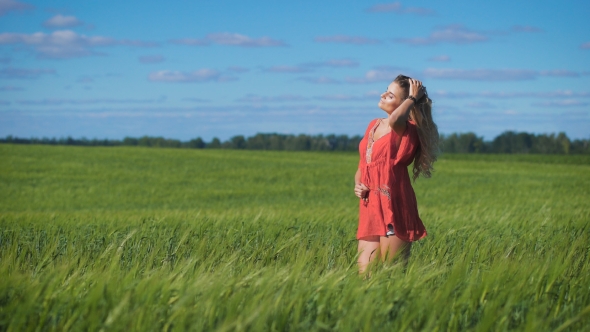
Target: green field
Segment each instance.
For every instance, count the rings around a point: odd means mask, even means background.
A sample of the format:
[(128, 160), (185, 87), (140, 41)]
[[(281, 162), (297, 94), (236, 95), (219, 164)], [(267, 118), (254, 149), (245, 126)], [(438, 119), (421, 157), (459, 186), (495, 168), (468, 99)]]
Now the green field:
[(447, 155), (437, 162), (433, 179), (418, 179), (415, 186), (421, 216), (430, 235), (414, 244), (408, 266), (399, 261), (375, 266), (369, 279), (358, 277), (356, 263), (357, 198), (353, 195), (353, 177), (358, 160), (358, 154), (138, 148), (108, 148), (0, 145), (0, 331), (97, 331), (203, 330), (238, 331), (332, 330), (343, 331), (484, 331), (497, 330), (558, 331), (590, 331), (590, 158), (586, 156)]

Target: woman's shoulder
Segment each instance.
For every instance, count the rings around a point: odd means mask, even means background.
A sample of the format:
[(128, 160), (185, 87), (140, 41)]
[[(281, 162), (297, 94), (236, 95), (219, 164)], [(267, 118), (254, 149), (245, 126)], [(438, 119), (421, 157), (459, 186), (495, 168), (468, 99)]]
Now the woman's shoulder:
[(367, 126), (366, 131), (365, 129), (365, 134), (364, 136), (366, 137), (372, 129), (378, 119), (375, 119), (371, 120)]
[(381, 118), (376, 118), (372, 120), (371, 120), (368, 125), (368, 128), (372, 128), (372, 126), (374, 126), (377, 122), (381, 120)]
[(377, 118), (372, 120), (368, 123), (367, 127), (366, 131), (367, 129), (367, 131), (371, 129), (379, 119)]

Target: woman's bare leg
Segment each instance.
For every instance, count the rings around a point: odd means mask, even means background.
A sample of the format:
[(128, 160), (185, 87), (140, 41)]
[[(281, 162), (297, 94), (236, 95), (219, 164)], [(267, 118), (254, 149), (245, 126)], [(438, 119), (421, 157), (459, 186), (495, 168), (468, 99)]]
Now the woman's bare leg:
[(400, 239), (394, 235), (387, 237), (380, 237), (380, 253), (382, 261), (391, 261), (397, 254), (401, 255), (405, 265), (408, 261), (410, 256), (410, 251), (412, 243), (404, 241)]
[(365, 272), (367, 267), (372, 260), (379, 255), (378, 250), (379, 252), (380, 242), (379, 236), (372, 236), (359, 239), (358, 248), (359, 255), (358, 258), (359, 275)]

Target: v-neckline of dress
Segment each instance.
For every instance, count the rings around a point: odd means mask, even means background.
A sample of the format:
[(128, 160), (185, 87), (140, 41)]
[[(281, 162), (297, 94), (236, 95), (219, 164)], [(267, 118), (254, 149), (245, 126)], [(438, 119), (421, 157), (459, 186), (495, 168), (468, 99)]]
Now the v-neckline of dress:
[(378, 127), (381, 123), (381, 119), (380, 118), (377, 122), (379, 123), (377, 125), (373, 127), (371, 134), (371, 138), (373, 142), (373, 144), (382, 138), (386, 136), (391, 133), (392, 130), (391, 129), (385, 134), (384, 134), (377, 139), (374, 139), (375, 132)]
[(372, 159), (372, 150), (375, 143), (384, 137), (390, 134), (391, 134), (391, 130), (387, 133), (383, 135), (376, 140), (374, 138), (374, 134), (377, 128), (381, 122), (380, 118), (375, 124), (369, 134), (368, 140), (365, 157), (367, 163), (371, 163)]

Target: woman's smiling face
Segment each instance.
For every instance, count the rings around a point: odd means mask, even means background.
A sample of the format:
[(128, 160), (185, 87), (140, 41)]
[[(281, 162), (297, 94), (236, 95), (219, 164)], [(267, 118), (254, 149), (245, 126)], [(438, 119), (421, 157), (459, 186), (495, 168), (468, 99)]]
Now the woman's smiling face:
[(387, 89), (381, 96), (378, 106), (388, 114), (391, 114), (405, 99), (407, 93), (397, 83), (393, 82), (387, 87)]

